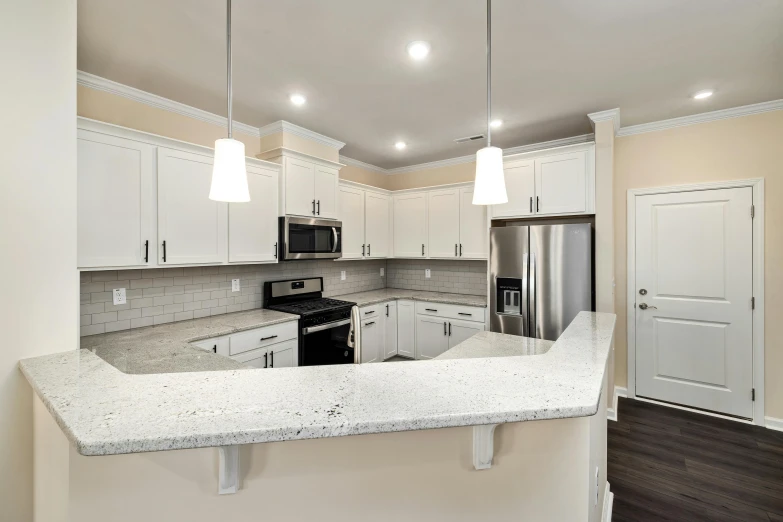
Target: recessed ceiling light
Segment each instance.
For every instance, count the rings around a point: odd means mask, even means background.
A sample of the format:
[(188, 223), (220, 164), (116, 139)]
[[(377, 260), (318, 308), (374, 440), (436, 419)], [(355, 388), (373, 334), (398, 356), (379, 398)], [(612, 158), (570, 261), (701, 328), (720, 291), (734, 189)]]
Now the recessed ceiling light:
[(401, 141), (397, 141), (394, 146), (398, 150), (404, 150), (406, 147), (407, 146), (405, 142)]
[(303, 105), (306, 103), (306, 99), (303, 95), (299, 94), (293, 94), (290, 96), (290, 100), (294, 105), (299, 106)]
[(492, 128), (498, 128), (502, 126), (503, 124), (503, 120), (498, 119), (490, 121), (490, 124)]
[(431, 48), (429, 43), (424, 41), (415, 41), (408, 44), (407, 51), (411, 58), (415, 60), (421, 60), (427, 57), (429, 53)]
[(693, 98), (698, 100), (707, 98), (713, 95), (714, 91), (710, 90), (705, 90), (703, 91), (697, 92), (693, 97)]

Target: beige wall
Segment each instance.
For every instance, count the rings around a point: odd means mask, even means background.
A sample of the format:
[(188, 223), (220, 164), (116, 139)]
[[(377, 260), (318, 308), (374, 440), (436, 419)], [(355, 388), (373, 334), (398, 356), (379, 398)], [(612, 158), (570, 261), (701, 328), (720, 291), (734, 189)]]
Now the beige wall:
[(766, 416), (783, 418), (783, 381), (780, 377), (783, 366), (783, 336), (776, 332), (777, 322), (783, 314), (783, 271), (780, 266), (783, 255), (783, 155), (783, 110), (761, 114), (618, 138), (615, 142), (615, 252), (617, 329), (615, 335), (616, 359), (616, 385), (625, 386), (627, 382), (626, 274), (626, 207), (627, 189), (666, 186), (716, 181), (765, 178), (765, 350), (765, 400)]
[(340, 179), (347, 180), (389, 190), (391, 176), (375, 171), (352, 165), (346, 165), (340, 169)]
[(443, 167), (414, 171), (405, 173), (395, 174), (389, 176), (388, 186), (389, 190), (398, 190), (427, 187), (455, 183), (473, 181), (475, 177), (475, 162), (470, 162)]
[(33, 518), (33, 392), (18, 368), (19, 359), (74, 349), (78, 346), (78, 274), (76, 264), (76, 0), (28, 0), (21, 2), (0, 2), (0, 57), (4, 78), (0, 108), (5, 124), (0, 129), (0, 141), (4, 148), (0, 163), (0, 264), (0, 329), (3, 333), (3, 344), (0, 348), (0, 519), (9, 522), (30, 522)]

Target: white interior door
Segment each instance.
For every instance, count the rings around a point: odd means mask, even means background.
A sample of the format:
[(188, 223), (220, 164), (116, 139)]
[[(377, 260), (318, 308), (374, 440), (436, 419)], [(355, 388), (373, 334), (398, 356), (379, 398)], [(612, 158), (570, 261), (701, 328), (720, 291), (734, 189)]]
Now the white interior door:
[[(378, 258), (386, 258), (389, 254), (389, 234), (391, 214), (390, 196), (368, 191), (365, 197), (365, 205), (366, 241), (368, 245), (367, 257)], [(343, 227), (345, 223), (343, 219)]]
[(227, 203), (209, 200), (213, 159), (209, 157), (170, 149), (158, 148), (158, 239), (160, 243), (166, 242), (165, 248), (159, 248), (159, 261), (167, 265), (178, 264), (191, 264), (218, 263), (226, 261), (227, 239)]
[(453, 259), (458, 257), (459, 231), (460, 220), (459, 211), (459, 191), (455, 189), (428, 192), (429, 218), (428, 234), (429, 238), (429, 258), (444, 258)]
[(459, 256), (463, 258), (488, 259), (488, 242), (487, 238), (488, 232), (486, 207), (482, 205), (472, 205), (473, 191), (473, 187), (470, 188), (461, 188), (459, 191), (460, 203), (459, 218), (460, 242)]
[(395, 257), (426, 257), (427, 229), (427, 193), (412, 193), (399, 195), (393, 197), (394, 212), (393, 253)]
[(554, 155), (541, 158), (535, 160), (535, 173), (536, 199), (533, 205), (534, 213), (539, 214), (558, 214), (581, 213), (587, 211), (587, 153), (583, 151)]
[(366, 252), (365, 239), (365, 191), (344, 185), (339, 188), (340, 214), (340, 218), (342, 225), (342, 258), (363, 258)]
[(277, 171), (263, 168), (248, 164), (247, 168), (248, 178), (248, 185), (251, 201), (240, 203), (229, 203), (229, 262), (277, 262), (278, 225), (278, 200), (277, 196), (279, 175)]
[(339, 170), (334, 168), (326, 167), (317, 165), (315, 168), (314, 183), (314, 192), (316, 200), (316, 216), (329, 219), (336, 219), (338, 213), (337, 204), (338, 206), (337, 195), (339, 176)]
[(535, 185), (534, 160), (515, 161), (503, 166), (508, 199), (506, 204), (493, 205), (491, 210), (494, 217), (513, 217), (528, 216), (534, 214)]
[(285, 204), (286, 202), (285, 214), (312, 217), (315, 215), (315, 199), (314, 195), (315, 175), (315, 165), (306, 161), (290, 158), (285, 158), (284, 162), (285, 168), (285, 183), (286, 191)]
[(152, 225), (154, 213), (153, 198), (154, 147), (143, 143), (87, 131), (78, 130), (77, 196), (78, 234), (78, 266), (82, 268), (93, 267), (113, 267), (146, 265), (150, 258), (154, 264), (154, 256), (148, 257), (148, 252), (154, 252), (155, 242)]
[(636, 201), (635, 249), (636, 277), (635, 285), (636, 305), (636, 395), (752, 419), (751, 391), (753, 386), (752, 359), (752, 189), (748, 187), (637, 196)]

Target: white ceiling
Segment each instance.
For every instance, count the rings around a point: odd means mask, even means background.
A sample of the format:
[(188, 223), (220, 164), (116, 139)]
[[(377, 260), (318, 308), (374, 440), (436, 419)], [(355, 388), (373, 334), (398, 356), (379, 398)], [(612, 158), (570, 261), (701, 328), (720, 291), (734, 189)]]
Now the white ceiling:
[[(485, 131), (485, 2), (481, 0), (264, 0), (234, 0), (234, 119), (257, 127), (282, 119), (348, 143), (340, 153), (387, 169), (470, 154), (482, 144), (454, 144), (453, 139)], [(619, 107), (624, 126), (783, 98), (783, 0), (494, 0), (493, 5), (493, 115), (506, 121), (503, 128), (493, 133), (493, 144), (508, 147), (584, 134), (592, 131), (586, 113)], [(225, 115), (225, 2), (218, 0), (78, 0), (78, 69), (217, 114)], [(405, 52), (406, 43), (420, 38), (432, 43), (432, 53), (424, 63), (412, 62)], [(307, 95), (308, 104), (297, 109), (287, 99), (294, 91)], [(717, 90), (713, 98), (696, 102), (689, 95), (708, 88)], [(409, 147), (401, 152), (393, 147), (396, 141), (405, 140)]]

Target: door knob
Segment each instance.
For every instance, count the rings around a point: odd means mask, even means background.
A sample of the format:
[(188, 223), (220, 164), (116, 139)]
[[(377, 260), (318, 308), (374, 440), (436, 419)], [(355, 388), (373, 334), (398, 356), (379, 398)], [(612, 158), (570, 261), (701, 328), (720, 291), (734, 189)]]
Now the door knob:
[(645, 303), (641, 303), (637, 306), (642, 310), (652, 309), (656, 309), (658, 308), (654, 306), (650, 306)]

